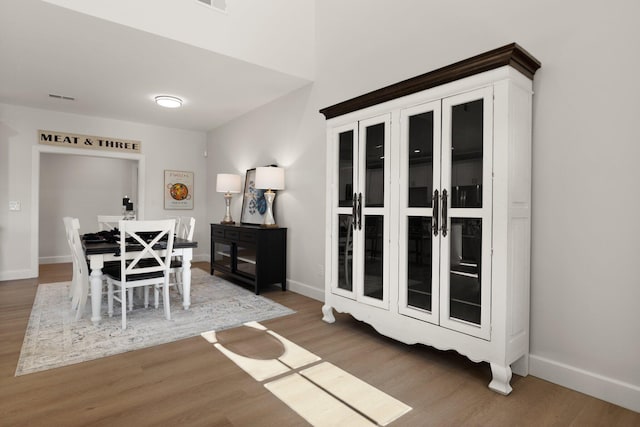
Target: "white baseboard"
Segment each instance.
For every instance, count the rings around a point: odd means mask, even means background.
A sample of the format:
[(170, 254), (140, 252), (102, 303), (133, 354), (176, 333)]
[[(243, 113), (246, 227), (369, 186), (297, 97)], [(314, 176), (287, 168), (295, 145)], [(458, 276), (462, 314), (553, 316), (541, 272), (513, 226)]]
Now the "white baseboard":
[(34, 278), (38, 277), (38, 272), (30, 269), (21, 270), (5, 271), (0, 272), (0, 281), (13, 280), (18, 280)]
[(192, 262), (210, 262), (210, 255), (206, 254), (194, 254), (192, 260)]
[(324, 289), (319, 289), (315, 287), (299, 282), (288, 279), (287, 282), (287, 288), (291, 291), (313, 299), (320, 301), (324, 301)]
[(640, 412), (640, 387), (635, 385), (587, 371), (536, 355), (530, 354), (529, 374), (534, 376), (620, 406), (636, 412)]
[(71, 256), (50, 256), (46, 257), (39, 257), (39, 264), (48, 264), (67, 263), (71, 263), (72, 261)]

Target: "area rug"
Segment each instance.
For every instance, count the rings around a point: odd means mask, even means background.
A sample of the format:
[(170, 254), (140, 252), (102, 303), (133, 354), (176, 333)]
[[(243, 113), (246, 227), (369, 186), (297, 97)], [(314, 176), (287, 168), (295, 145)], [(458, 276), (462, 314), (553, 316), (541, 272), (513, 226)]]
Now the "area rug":
[(121, 330), (120, 305), (114, 302), (114, 317), (108, 318), (106, 311), (106, 296), (102, 306), (102, 322), (95, 327), (90, 320), (90, 302), (87, 303), (86, 312), (81, 320), (75, 321), (69, 298), (69, 281), (39, 285), (30, 317), (15, 375), (17, 376), (92, 360), (103, 357), (192, 337), (206, 331), (227, 329), (252, 321), (261, 321), (292, 314), (293, 310), (216, 276), (212, 276), (200, 269), (194, 268), (192, 272), (191, 303), (189, 310), (183, 310), (181, 297), (173, 288), (171, 294), (171, 321), (165, 319), (162, 304), (158, 309), (139, 306), (127, 314), (127, 330)]

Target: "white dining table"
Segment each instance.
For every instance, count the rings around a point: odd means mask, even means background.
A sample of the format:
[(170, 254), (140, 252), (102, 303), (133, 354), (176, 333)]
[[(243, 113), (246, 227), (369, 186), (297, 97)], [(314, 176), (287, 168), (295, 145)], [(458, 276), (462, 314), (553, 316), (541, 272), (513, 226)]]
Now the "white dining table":
[[(103, 275), (102, 269), (105, 263), (111, 261), (120, 261), (120, 255), (116, 255), (119, 251), (119, 244), (95, 243), (82, 243), (89, 263), (91, 291), (91, 321), (96, 325), (101, 322)], [(185, 310), (189, 309), (191, 303), (190, 298), (191, 274), (191, 261), (193, 257), (193, 248), (197, 246), (197, 242), (179, 238), (175, 238), (172, 256), (181, 256), (182, 260), (182, 286), (183, 306)], [(134, 258), (138, 252), (127, 252), (128, 258)]]

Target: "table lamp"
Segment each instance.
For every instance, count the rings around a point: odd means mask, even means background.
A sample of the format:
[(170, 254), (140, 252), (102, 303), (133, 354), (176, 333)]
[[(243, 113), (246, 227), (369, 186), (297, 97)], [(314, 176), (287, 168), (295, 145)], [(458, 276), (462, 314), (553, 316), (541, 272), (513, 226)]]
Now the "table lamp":
[(271, 167), (260, 167), (256, 168), (255, 183), (255, 189), (266, 189), (264, 196), (267, 202), (267, 209), (262, 226), (263, 227), (273, 228), (278, 227), (274, 220), (273, 211), (273, 202), (275, 198), (275, 193), (271, 190), (282, 190), (285, 188), (284, 183), (284, 168), (269, 166)]
[(231, 216), (230, 209), (230, 204), (232, 197), (232, 193), (239, 193), (241, 189), (241, 176), (233, 174), (217, 174), (216, 191), (224, 193), (226, 209), (224, 217), (220, 224), (235, 224)]

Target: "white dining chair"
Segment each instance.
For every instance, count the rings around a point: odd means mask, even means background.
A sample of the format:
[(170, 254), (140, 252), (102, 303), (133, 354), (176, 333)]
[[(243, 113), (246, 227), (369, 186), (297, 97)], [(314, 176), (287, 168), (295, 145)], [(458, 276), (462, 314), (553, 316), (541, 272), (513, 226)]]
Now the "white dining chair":
[[(175, 225), (175, 219), (168, 220), (135, 221), (127, 220), (121, 220), (118, 225), (120, 232), (120, 249), (121, 259), (119, 265), (107, 267), (103, 271), (107, 279), (108, 291), (108, 313), (111, 318), (113, 314), (113, 300), (119, 301), (121, 305), (122, 319), (122, 329), (126, 329), (126, 314), (128, 306), (132, 310), (133, 289), (137, 287), (145, 287), (145, 306), (148, 300), (148, 287), (153, 286), (157, 296), (159, 289), (163, 289), (163, 303), (166, 320), (171, 320), (170, 309), (169, 282), (171, 255), (173, 248)], [(126, 239), (133, 240), (138, 247), (132, 249)], [(166, 242), (161, 249), (154, 249), (154, 245)], [(114, 287), (120, 288), (119, 297)]]
[(192, 240), (193, 238), (195, 227), (195, 223), (196, 221), (194, 217), (183, 216), (179, 218), (179, 224), (176, 229), (176, 237), (178, 237), (189, 240)]
[(74, 253), (74, 249), (72, 241), (72, 223), (73, 217), (63, 217), (63, 221), (65, 229), (65, 235), (70, 252), (71, 255), (73, 275), (70, 288), (69, 289), (69, 297), (71, 300), (74, 292), (74, 288), (76, 281), (76, 270)]
[(72, 308), (75, 312), (74, 319), (78, 320), (82, 317), (89, 295), (90, 284), (89, 279), (89, 271), (79, 232), (80, 226), (78, 218), (64, 217), (65, 224), (68, 223), (70, 228), (69, 238), (72, 256), (72, 261), (73, 275), (71, 289)]
[[(177, 218), (176, 223), (176, 237), (188, 240), (192, 240), (194, 235), (196, 219), (193, 217), (182, 216)], [(182, 293), (182, 256), (176, 256), (172, 258), (171, 267), (171, 272), (175, 280), (176, 287), (181, 295)], [(157, 297), (156, 302), (157, 304)]]

